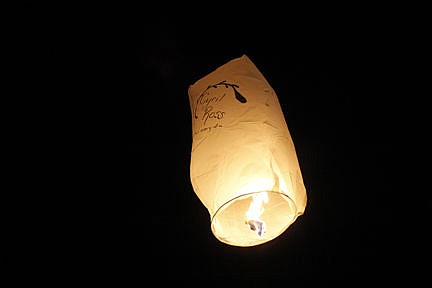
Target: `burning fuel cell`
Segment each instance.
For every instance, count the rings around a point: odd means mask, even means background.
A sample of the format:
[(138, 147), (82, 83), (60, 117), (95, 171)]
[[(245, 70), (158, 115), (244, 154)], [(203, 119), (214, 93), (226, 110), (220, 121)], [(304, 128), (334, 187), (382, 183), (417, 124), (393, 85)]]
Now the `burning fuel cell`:
[(260, 220), (247, 220), (246, 223), (247, 224), (249, 225), (250, 230), (254, 231), (258, 234), (257, 235), (261, 237), (265, 232), (265, 222)]
[(264, 234), (266, 229), (266, 225), (264, 221), (259, 218), (265, 210), (262, 204), (268, 202), (268, 192), (260, 192), (262, 193), (252, 194), (252, 201), (246, 213), (246, 222), (249, 226), (250, 230), (255, 231), (260, 238)]

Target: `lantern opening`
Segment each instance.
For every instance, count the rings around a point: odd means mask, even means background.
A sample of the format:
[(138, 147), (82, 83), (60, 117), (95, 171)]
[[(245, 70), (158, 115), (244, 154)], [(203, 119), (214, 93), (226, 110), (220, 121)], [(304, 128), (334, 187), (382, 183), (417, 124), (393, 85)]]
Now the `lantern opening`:
[(211, 222), (212, 231), (216, 238), (225, 243), (236, 246), (253, 246), (267, 242), (275, 238), (284, 232), (295, 220), (301, 214), (297, 210), (294, 201), (284, 193), (272, 191), (261, 191), (242, 195), (224, 204), (214, 215)]

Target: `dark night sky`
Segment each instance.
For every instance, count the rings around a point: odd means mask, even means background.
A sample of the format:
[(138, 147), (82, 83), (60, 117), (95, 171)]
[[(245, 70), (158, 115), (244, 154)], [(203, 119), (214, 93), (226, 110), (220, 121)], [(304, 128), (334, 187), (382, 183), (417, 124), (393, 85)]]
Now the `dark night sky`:
[[(276, 282), (287, 286), (308, 287), (318, 283), (323, 287), (352, 287), (352, 283), (369, 285), (375, 277), (385, 282), (380, 266), (387, 265), (389, 249), (382, 248), (386, 234), (394, 222), (392, 207), (378, 204), (392, 194), (393, 189), (389, 174), (393, 163), (392, 114), (389, 95), (382, 92), (380, 84), (387, 64), (385, 40), (377, 28), (373, 29), (361, 24), (361, 17), (339, 14), (318, 17), (304, 10), (301, 16), (294, 12), (286, 13), (275, 10), (255, 11), (252, 15), (240, 10), (208, 13), (159, 13), (139, 8), (133, 13), (102, 15), (93, 22), (93, 12), (72, 22), (64, 21), (60, 13), (53, 18), (40, 18), (45, 42), (40, 47), (48, 61), (52, 86), (48, 92), (63, 93), (62, 107), (56, 114), (68, 113), (73, 119), (62, 125), (58, 143), (68, 143), (70, 154), (64, 157), (82, 168), (74, 173), (75, 182), (70, 179), (67, 183), (83, 196), (79, 202), (72, 192), (69, 197), (85, 206), (78, 211), (89, 211), (92, 216), (72, 227), (80, 232), (67, 234), (75, 240), (63, 255), (61, 248), (55, 259), (62, 261), (64, 257), (79, 258), (82, 266), (76, 273), (92, 274), (92, 267), (102, 268), (99, 277), (144, 285), (149, 279), (181, 285), (190, 283), (211, 287), (223, 287), (227, 282), (236, 287), (275, 287)], [(250, 248), (231, 247), (218, 241), (211, 233), (208, 212), (193, 192), (189, 176), (189, 166), (191, 142), (191, 116), (187, 92), (188, 86), (230, 60), (247, 54), (265, 77), (278, 95), (298, 156), (308, 196), (306, 211), (285, 233), (270, 242)], [(63, 28), (57, 27), (56, 22), (69, 23)], [(90, 24), (74, 26), (79, 21)], [(67, 72), (59, 75), (57, 68)]]
[[(151, 271), (160, 272), (164, 279), (172, 279), (184, 283), (194, 280), (210, 287), (218, 287), (229, 281), (248, 287), (270, 287), (282, 281), (291, 286), (308, 286), (313, 283), (321, 283), (323, 287), (368, 283), (378, 275), (382, 259), (378, 246), (381, 229), (392, 224), (392, 214), (388, 207), (378, 207), (378, 200), (390, 195), (392, 191), (388, 170), (392, 151), (390, 136), (390, 120), (386, 111), (389, 98), (373, 90), (383, 64), (379, 59), (380, 49), (373, 35), (365, 36), (361, 26), (340, 25), (338, 19), (333, 23), (311, 23), (278, 19), (252, 20), (247, 15), (231, 21), (221, 17), (210, 24), (205, 20), (181, 21), (181, 17), (162, 16), (155, 21), (144, 25), (142, 38), (136, 44), (136, 74), (134, 80), (139, 88), (134, 95), (124, 95), (130, 99), (127, 137), (127, 187), (128, 205), (126, 241), (129, 245), (125, 252), (133, 267), (132, 275), (146, 269), (145, 263), (154, 261)], [(265, 76), (278, 95), (296, 147), (309, 199), (306, 211), (285, 233), (271, 242), (252, 248), (231, 247), (217, 241), (211, 233), (208, 212), (193, 192), (189, 178), (189, 162), (191, 142), (191, 118), (187, 94), (187, 86), (229, 60), (247, 54)], [(153, 105), (151, 98), (157, 98), (157, 106)], [(151, 117), (145, 114), (152, 110)]]

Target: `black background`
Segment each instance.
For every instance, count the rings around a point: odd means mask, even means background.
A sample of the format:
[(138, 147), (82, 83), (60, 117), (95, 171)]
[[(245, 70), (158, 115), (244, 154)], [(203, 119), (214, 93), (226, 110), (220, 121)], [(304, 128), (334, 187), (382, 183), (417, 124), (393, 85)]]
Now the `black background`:
[[(370, 284), (372, 280), (385, 284), (387, 280), (382, 268), (393, 265), (386, 236), (395, 222), (391, 202), (381, 206), (381, 201), (390, 198), (393, 192), (390, 176), (393, 165), (393, 134), (394, 117), (391, 95), (382, 90), (389, 64), (388, 32), (380, 21), (380, 13), (355, 14), (353, 9), (340, 10), (328, 6), (325, 14), (319, 10), (254, 7), (253, 12), (241, 7), (210, 6), (202, 11), (169, 12), (136, 5), (116, 10), (116, 6), (94, 8), (70, 15), (67, 7), (33, 4), (29, 12), (38, 12), (37, 25), (29, 29), (41, 43), (36, 52), (47, 71), (40, 85), (47, 95), (55, 97), (54, 118), (43, 120), (55, 137), (48, 147), (54, 155), (53, 173), (61, 184), (54, 186), (68, 196), (54, 209), (65, 218), (58, 225), (51, 221), (46, 230), (61, 231), (46, 246), (55, 248), (49, 265), (67, 281), (80, 281), (82, 274), (94, 283), (118, 281), (124, 286), (169, 283), (202, 285), (206, 287), (274, 287), (278, 283), (291, 286), (307, 287), (318, 284), (324, 287)], [(270, 242), (250, 248), (231, 247), (218, 241), (211, 233), (208, 212), (194, 193), (189, 179), (189, 166), (191, 142), (191, 116), (187, 92), (188, 86), (225, 63), (244, 54), (248, 55), (265, 77), (278, 95), (298, 156), (308, 196), (306, 211), (285, 233)], [(45, 257), (39, 250), (32, 264)], [(57, 169), (61, 163), (69, 163), (66, 169)]]
[[(375, 81), (380, 81), (380, 73), (386, 64), (381, 56), (380, 37), (349, 21), (325, 19), (317, 23), (274, 17), (269, 14), (260, 20), (259, 14), (235, 16), (233, 20), (224, 13), (214, 19), (198, 18), (183, 22), (181, 17), (162, 16), (153, 22), (144, 24), (143, 35), (136, 48), (136, 81), (139, 87), (134, 96), (128, 95), (131, 102), (127, 138), (128, 149), (127, 184), (128, 205), (126, 241), (129, 245), (125, 253), (131, 268), (131, 275), (140, 274), (149, 258), (153, 271), (161, 273), (163, 279), (172, 279), (184, 283), (194, 280), (206, 286), (217, 287), (232, 283), (245, 287), (269, 287), (281, 282), (287, 285), (308, 286), (316, 282), (326, 287), (338, 285), (366, 284), (379, 277), (385, 250), (378, 247), (380, 236), (393, 221), (391, 208), (378, 206), (379, 199), (391, 196), (392, 186), (389, 179), (392, 149), (390, 134), (392, 122), (388, 95), (381, 94)], [(189, 164), (191, 141), (191, 117), (187, 94), (188, 86), (222, 64), (246, 53), (269, 81), (278, 95), (297, 150), (309, 199), (306, 211), (285, 233), (271, 242), (258, 247), (248, 248), (231, 247), (217, 241), (211, 233), (208, 212), (193, 193), (189, 178)], [(150, 108), (158, 111), (149, 118), (146, 114)], [(156, 107), (152, 102), (151, 98), (157, 98)], [(154, 151), (159, 151), (153, 162)]]

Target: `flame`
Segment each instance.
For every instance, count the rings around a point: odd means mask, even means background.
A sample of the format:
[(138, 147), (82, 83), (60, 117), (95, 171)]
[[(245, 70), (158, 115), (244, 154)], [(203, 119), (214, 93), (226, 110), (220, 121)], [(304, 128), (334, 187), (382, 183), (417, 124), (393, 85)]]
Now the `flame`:
[(252, 195), (252, 201), (246, 213), (246, 224), (248, 224), (251, 230), (256, 232), (258, 236), (262, 236), (266, 230), (266, 226), (264, 221), (260, 219), (260, 217), (264, 211), (263, 203), (268, 203), (268, 193), (266, 192), (261, 192)]

